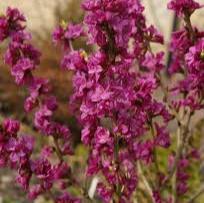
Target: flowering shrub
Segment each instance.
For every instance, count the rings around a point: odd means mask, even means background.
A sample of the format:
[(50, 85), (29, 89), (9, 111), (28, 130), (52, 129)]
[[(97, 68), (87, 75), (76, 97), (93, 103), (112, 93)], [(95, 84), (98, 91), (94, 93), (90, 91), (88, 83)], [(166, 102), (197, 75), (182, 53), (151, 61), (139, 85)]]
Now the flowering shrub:
[[(21, 135), (19, 122), (11, 119), (5, 119), (0, 126), (0, 167), (9, 167), (17, 171), (16, 182), (28, 193), (28, 197), (32, 200), (41, 195), (46, 195), (57, 203), (102, 202), (118, 202), (122, 203), (137, 202), (169, 203), (192, 202), (202, 193), (202, 188), (193, 197), (188, 182), (192, 178), (189, 172), (191, 165), (200, 159), (198, 149), (190, 143), (190, 138), (194, 135), (189, 127), (192, 121), (192, 117), (197, 110), (203, 109), (204, 69), (204, 32), (200, 31), (191, 24), (191, 16), (195, 10), (203, 7), (193, 0), (171, 0), (168, 4), (168, 8), (174, 11), (184, 22), (184, 26), (179, 30), (173, 33), (169, 49), (172, 53), (172, 61), (168, 69), (170, 78), (167, 83), (163, 79), (162, 72), (166, 70), (163, 52), (154, 52), (151, 47), (152, 43), (164, 44), (163, 36), (152, 25), (148, 26), (143, 12), (144, 8), (139, 0), (86, 0), (81, 4), (86, 13), (83, 24), (69, 24), (64, 23), (55, 29), (53, 36), (54, 43), (62, 46), (64, 53), (61, 64), (63, 71), (73, 71), (73, 93), (70, 99), (70, 106), (81, 128), (81, 141), (88, 149), (89, 155), (85, 172), (87, 179), (98, 177), (93, 196), (88, 192), (87, 183), (80, 182), (69, 164), (69, 157), (74, 155), (71, 143), (71, 133), (68, 127), (54, 121), (53, 116), (58, 107), (56, 98), (52, 94), (51, 86), (46, 78), (36, 77), (33, 73), (40, 63), (40, 52), (30, 43), (31, 35), (26, 31), (25, 18), (17, 9), (8, 8), (6, 14), (0, 17), (0, 42), (8, 40), (8, 47), (4, 57), (5, 62), (9, 67), (17, 85), (27, 88), (28, 94), (24, 104), (25, 111), (29, 113), (33, 112), (35, 128), (42, 134), (53, 139), (53, 144), (44, 147), (38, 156), (33, 156), (34, 137), (26, 135)], [(86, 38), (88, 44), (95, 47), (92, 52), (87, 54), (83, 49), (77, 50), (73, 48), (72, 42), (81, 37)], [(177, 132), (170, 133), (168, 126), (174, 121)], [(78, 188), (81, 192), (76, 195), (71, 192), (70, 187)], [(161, 158), (165, 154), (165, 164), (161, 164)], [(159, 90), (161, 96), (155, 96)]]

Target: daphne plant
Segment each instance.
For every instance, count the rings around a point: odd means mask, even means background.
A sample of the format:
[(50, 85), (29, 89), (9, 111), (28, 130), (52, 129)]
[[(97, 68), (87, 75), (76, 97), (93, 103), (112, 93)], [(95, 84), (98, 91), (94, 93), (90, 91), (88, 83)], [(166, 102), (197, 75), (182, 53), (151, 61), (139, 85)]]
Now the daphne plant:
[[(53, 120), (53, 114), (57, 109), (57, 100), (52, 94), (51, 88), (48, 80), (34, 76), (33, 72), (40, 63), (40, 52), (30, 43), (31, 35), (26, 31), (25, 18), (17, 9), (8, 8), (7, 13), (0, 17), (0, 41), (8, 40), (8, 48), (4, 58), (6, 63), (11, 69), (11, 74), (14, 78), (17, 85), (26, 87), (29, 94), (25, 101), (25, 111), (29, 113), (34, 112), (34, 125), (41, 134), (53, 139), (53, 143), (43, 148), (38, 159), (32, 155), (34, 144), (33, 137), (19, 135), (19, 122), (7, 118), (0, 126), (0, 138), (1, 147), (0, 162), (2, 167), (10, 167), (17, 171), (18, 175), (16, 180), (28, 193), (29, 199), (34, 199), (40, 195), (45, 195), (57, 203), (88, 202), (126, 203), (133, 202), (142, 202), (165, 203), (193, 202), (203, 191), (202, 186), (193, 196), (189, 185), (192, 175), (189, 171), (192, 165), (200, 159), (198, 146), (194, 147), (190, 141), (194, 135), (193, 131), (190, 127), (192, 122), (192, 117), (198, 110), (203, 110), (204, 67), (204, 34), (191, 24), (191, 16), (194, 11), (203, 7), (198, 3), (192, 0), (171, 0), (168, 4), (168, 8), (174, 11), (185, 24), (181, 29), (173, 33), (169, 49), (172, 53), (172, 60), (169, 68), (164, 64), (164, 52), (156, 52), (151, 49), (152, 43), (164, 44), (163, 38), (153, 25), (148, 26), (143, 12), (144, 8), (139, 0), (86, 0), (82, 2), (82, 7), (86, 13), (82, 24), (69, 24), (63, 23), (54, 30), (53, 35), (54, 44), (62, 46), (64, 53), (61, 64), (63, 71), (73, 71), (73, 93), (70, 99), (70, 106), (81, 128), (81, 142), (87, 147), (89, 154), (85, 171), (86, 177), (84, 181), (97, 177), (96, 187), (93, 195), (89, 194), (85, 183), (81, 184), (75, 175), (72, 166), (68, 165), (70, 156), (74, 156), (71, 144), (71, 134), (68, 127)], [(90, 46), (94, 47), (93, 52), (87, 53), (82, 49), (76, 50), (73, 45), (74, 41), (81, 37), (85, 38)], [(163, 80), (163, 72), (168, 69), (169, 73), (168, 83)], [(71, 193), (70, 187), (76, 187), (80, 192), (77, 196)], [(170, 132), (169, 127), (173, 123), (177, 131)], [(52, 159), (59, 160), (53, 163)], [(158, 91), (160, 96), (155, 96)]]

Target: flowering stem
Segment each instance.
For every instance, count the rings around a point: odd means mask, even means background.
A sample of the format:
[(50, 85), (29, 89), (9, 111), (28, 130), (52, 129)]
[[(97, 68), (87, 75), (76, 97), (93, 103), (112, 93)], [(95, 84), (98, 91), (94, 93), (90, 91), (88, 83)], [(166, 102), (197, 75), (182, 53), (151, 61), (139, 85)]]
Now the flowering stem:
[(163, 101), (167, 104), (168, 108), (170, 109), (173, 116), (178, 120), (179, 120), (179, 117), (177, 112), (172, 105), (169, 100), (168, 89), (166, 85), (165, 86), (163, 79), (162, 81), (162, 77), (161, 74), (157, 74), (157, 77), (159, 81), (159, 83), (161, 87), (161, 89), (164, 95)]
[[(167, 89), (164, 84), (161, 78), (161, 75), (158, 74), (157, 76), (160, 82), (161, 87), (164, 94), (164, 102), (166, 102), (169, 108), (172, 112), (172, 113), (175, 117), (178, 123), (177, 138), (177, 150), (175, 160), (172, 169), (167, 177), (164, 182), (162, 188), (163, 189), (170, 179), (174, 176), (172, 185), (172, 189), (175, 197), (176, 194), (176, 174), (177, 168), (184, 145), (184, 141), (186, 136), (188, 127), (190, 122), (190, 119), (193, 114), (194, 113), (190, 113), (188, 117), (187, 122), (184, 126), (182, 123), (183, 123), (179, 116), (177, 112), (172, 106), (169, 102), (168, 97), (168, 93)], [(182, 135), (182, 131), (184, 127), (183, 137)]]
[(193, 112), (190, 112), (190, 114), (188, 116), (186, 124), (184, 124), (182, 125), (180, 121), (179, 124), (177, 134), (177, 152), (174, 164), (171, 172), (169, 177), (168, 176), (167, 180), (170, 179), (173, 175), (172, 185), (172, 189), (174, 198), (173, 202), (176, 203), (177, 203), (177, 174), (178, 164), (181, 157), (184, 146), (185, 146), (184, 141), (187, 135), (188, 128), (190, 123), (191, 116), (193, 115)]
[(176, 189), (177, 181), (177, 170), (179, 161), (182, 154), (183, 149), (185, 145), (184, 146), (184, 141), (187, 135), (188, 128), (189, 126), (190, 120), (193, 114), (193, 112), (190, 112), (188, 116), (186, 124), (182, 124), (182, 123), (179, 119), (178, 124), (179, 125), (177, 131), (177, 147), (175, 160), (172, 168), (169, 174), (165, 180), (162, 186), (162, 190), (168, 182), (173, 176), (172, 185), (172, 190), (174, 197), (174, 202), (176, 203), (177, 201), (177, 187)]
[[(82, 186), (77, 182), (75, 181), (72, 174), (70, 174), (70, 180), (73, 185), (76, 185), (76, 187), (81, 188), (82, 194), (83, 195), (85, 199), (87, 199), (91, 201), (91, 200), (88, 195), (87, 192), (86, 188)], [(62, 152), (59, 146), (59, 145), (57, 137), (53, 136), (54, 142), (56, 153), (61, 163), (65, 161), (64, 160)]]
[[(89, 198), (86, 188), (82, 186), (77, 182), (75, 181), (72, 174), (70, 174), (70, 180), (73, 185), (76, 185), (76, 187), (81, 188), (82, 194), (84, 198), (90, 200), (91, 202), (93, 201)], [(62, 152), (59, 146), (58, 140), (57, 137), (53, 136), (54, 142), (56, 153), (61, 163), (65, 161), (64, 160)]]

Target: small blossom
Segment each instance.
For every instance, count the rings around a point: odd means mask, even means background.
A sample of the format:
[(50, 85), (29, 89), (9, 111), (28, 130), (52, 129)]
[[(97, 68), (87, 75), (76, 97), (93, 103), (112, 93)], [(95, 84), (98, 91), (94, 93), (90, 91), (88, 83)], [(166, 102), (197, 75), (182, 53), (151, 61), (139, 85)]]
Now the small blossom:
[(10, 119), (7, 119), (3, 121), (3, 128), (8, 135), (12, 136), (16, 136), (20, 128), (20, 124), (19, 121)]
[(12, 71), (11, 72), (12, 74), (15, 78), (16, 83), (20, 85), (20, 84), (24, 84), (29, 82), (29, 81), (32, 77), (30, 73), (30, 71), (35, 69), (35, 67), (33, 63), (28, 59), (22, 59), (18, 61), (16, 65), (12, 67)]
[(168, 4), (168, 9), (174, 10), (176, 13), (176, 14), (180, 16), (186, 13), (191, 14), (197, 9), (201, 7), (196, 1), (192, 0), (178, 0), (180, 1), (175, 0), (171, 0)]
[(56, 203), (81, 203), (81, 200), (79, 198), (75, 198), (70, 195), (71, 194), (65, 193), (61, 195), (56, 199)]
[(54, 172), (51, 164), (47, 159), (41, 158), (40, 159), (33, 161), (32, 161), (31, 165), (31, 169), (32, 171), (41, 182), (42, 189), (46, 191), (47, 190), (48, 190), (52, 187), (54, 179), (53, 180), (54, 174)]
[(81, 70), (86, 69), (86, 63), (83, 57), (80, 52), (76, 51), (74, 51), (70, 53), (64, 56), (64, 57), (61, 64), (64, 69), (69, 70)]
[(75, 24), (69, 24), (68, 28), (65, 32), (65, 38), (70, 39), (74, 39), (79, 37), (83, 35), (84, 31), (83, 33), (83, 27), (79, 24), (73, 25)]
[(188, 66), (188, 68), (189, 72), (195, 74), (200, 72), (203, 71), (204, 67), (204, 40), (199, 41), (195, 46), (194, 46), (190, 48), (188, 53), (186, 54), (185, 59)]
[(9, 7), (8, 8), (5, 16), (1, 16), (0, 19), (0, 42), (2, 41), (8, 37), (19, 31), (24, 29), (24, 25), (23, 27), (22, 22), (25, 22), (25, 17), (20, 13), (18, 9), (13, 9)]
[(111, 200), (113, 193), (110, 189), (106, 188), (101, 182), (99, 185), (98, 183), (97, 189), (97, 193), (98, 193), (100, 198), (106, 203), (109, 203)]
[(165, 127), (161, 127), (157, 124), (156, 123), (156, 127), (157, 135), (155, 140), (155, 144), (165, 148), (168, 148), (170, 145), (170, 138), (169, 134), (168, 134), (166, 129)]
[(55, 29), (52, 35), (54, 43), (63, 43), (65, 49), (70, 49), (70, 40), (72, 40), (79, 37), (84, 35), (83, 29), (81, 25), (80, 24), (76, 25), (71, 24), (65, 27), (61, 26), (60, 26)]
[(158, 72), (162, 70), (164, 66), (162, 62), (164, 54), (165, 53), (161, 52), (159, 53), (155, 56), (151, 54), (147, 54), (145, 57), (145, 59), (142, 64), (144, 66), (150, 71), (153, 72)]
[(33, 200), (37, 198), (43, 191), (43, 189), (41, 185), (39, 184), (37, 185), (32, 186), (29, 190), (29, 195), (28, 195), (31, 200)]

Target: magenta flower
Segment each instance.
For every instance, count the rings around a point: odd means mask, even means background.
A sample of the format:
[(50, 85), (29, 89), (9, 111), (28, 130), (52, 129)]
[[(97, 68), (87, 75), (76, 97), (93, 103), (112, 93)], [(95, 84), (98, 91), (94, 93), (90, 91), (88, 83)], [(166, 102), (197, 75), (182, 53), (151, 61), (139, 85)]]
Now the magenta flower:
[(102, 183), (100, 183), (97, 188), (97, 192), (99, 196), (103, 201), (105, 203), (109, 203), (111, 200), (112, 195), (113, 191), (112, 193), (111, 189), (106, 188)]
[(22, 59), (18, 61), (16, 65), (12, 67), (11, 73), (15, 78), (15, 82), (20, 85), (23, 84), (28, 83), (31, 79), (32, 81), (32, 75), (31, 77), (30, 71), (31, 71), (35, 69), (35, 67), (31, 60), (30, 60), (26, 58), (24, 59)]
[(27, 97), (24, 103), (24, 109), (28, 112), (34, 109), (39, 103), (39, 97), (43, 95), (44, 94), (48, 94), (50, 92), (50, 88), (49, 81), (45, 79), (39, 78), (34, 78), (32, 79), (34, 80), (30, 81), (29, 90), (30, 95)]
[(204, 68), (204, 40), (200, 40), (195, 46), (191, 47), (190, 48), (188, 53), (186, 54), (185, 59), (188, 66), (188, 68), (189, 72), (193, 74), (197, 74), (201, 72), (203, 72)]
[(79, 37), (84, 35), (83, 29), (82, 25), (78, 24), (74, 25), (75, 24), (69, 24), (68, 29), (66, 30), (64, 35), (66, 39), (75, 39)]
[(9, 7), (8, 8), (5, 16), (1, 16), (0, 19), (0, 42), (16, 33), (16, 32), (20, 31), (24, 29), (24, 25), (23, 27), (22, 22), (25, 22), (25, 17), (20, 13), (18, 9), (13, 9)]
[(52, 186), (54, 179), (53, 180), (54, 174), (54, 172), (51, 163), (46, 159), (41, 158), (41, 159), (36, 160), (31, 163), (31, 169), (32, 171), (40, 181), (41, 183), (42, 189), (46, 191), (47, 190), (49, 190)]
[(153, 72), (158, 72), (162, 70), (164, 67), (163, 62), (163, 58), (164, 54), (165, 53), (161, 52), (159, 53), (155, 56), (151, 54), (148, 54), (146, 55), (144, 60), (142, 64), (144, 67), (148, 69), (148, 71), (155, 73)]
[(43, 189), (42, 185), (39, 184), (37, 185), (32, 186), (29, 190), (29, 196), (28, 194), (29, 198), (29, 199), (33, 200), (37, 198), (43, 191)]
[(6, 133), (10, 136), (16, 137), (18, 132), (20, 128), (20, 124), (19, 121), (14, 120), (10, 119), (5, 119), (7, 120), (4, 120), (2, 125), (4, 130), (5, 130)]
[(171, 0), (168, 4), (168, 9), (170, 9), (175, 11), (177, 15), (182, 16), (183, 14), (187, 14), (190, 15), (197, 9), (201, 7), (200, 4), (193, 0)]
[(66, 55), (65, 55), (62, 61), (61, 66), (66, 70), (73, 70), (82, 69), (80, 70), (86, 69), (86, 63), (81, 53), (77, 51), (74, 51), (70, 53)]
[(79, 198), (75, 198), (73, 197), (69, 194), (65, 192), (65, 193), (61, 195), (57, 198), (55, 202), (58, 203), (81, 203), (81, 200)]
[(54, 43), (60, 43), (64, 44), (64, 48), (67, 49), (71, 49), (69, 40), (70, 41), (84, 35), (84, 33), (82, 25), (79, 24), (75, 25), (72, 24), (65, 26), (60, 26), (56, 28), (52, 35)]
[(169, 132), (167, 132), (165, 127), (160, 127), (157, 123), (156, 126), (157, 135), (155, 139), (155, 144), (165, 148), (168, 148), (170, 145), (170, 137), (168, 133)]
[(95, 11), (93, 10), (99, 9), (102, 4), (100, 0), (85, 0), (82, 5), (82, 6), (84, 9), (90, 11), (88, 10), (93, 11)]

